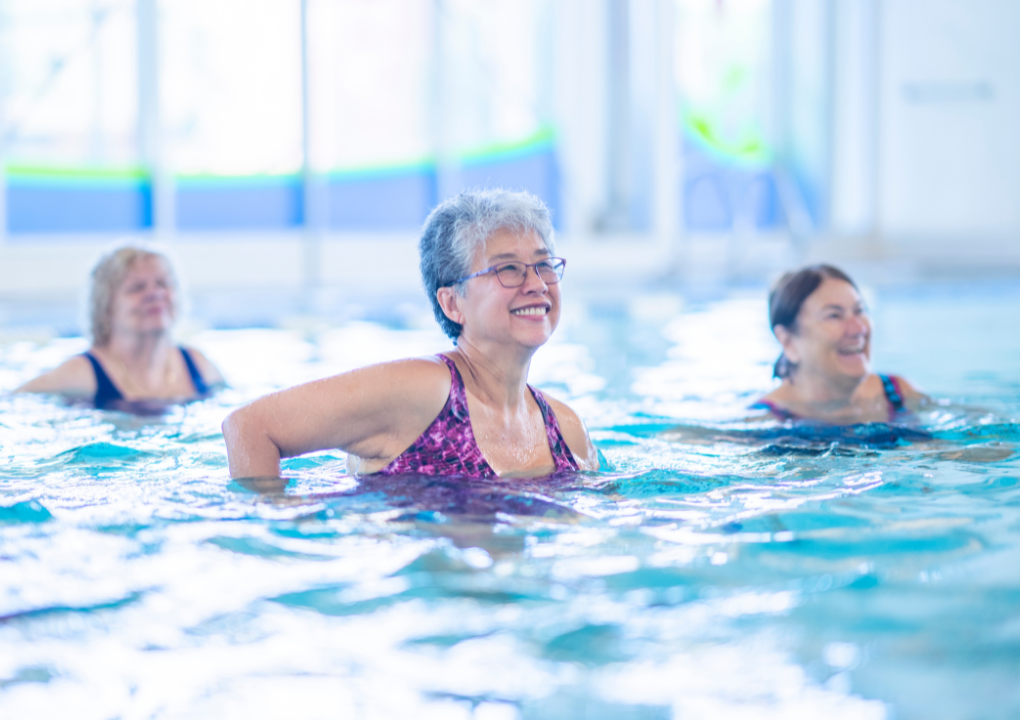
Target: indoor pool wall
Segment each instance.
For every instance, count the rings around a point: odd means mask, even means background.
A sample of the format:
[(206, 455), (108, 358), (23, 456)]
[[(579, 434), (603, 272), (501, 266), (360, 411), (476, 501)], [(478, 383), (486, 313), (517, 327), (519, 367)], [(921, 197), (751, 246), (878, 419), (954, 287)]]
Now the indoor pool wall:
[[(915, 420), (934, 437), (914, 444), (869, 433), (821, 439), (793, 432), (764, 433), (737, 421), (767, 387), (777, 347), (768, 333), (762, 288), (738, 290), (700, 301), (668, 292), (635, 294), (626, 301), (567, 298), (561, 328), (533, 362), (532, 382), (578, 409), (611, 468), (595, 475), (498, 484), (416, 478), (356, 481), (346, 476), (341, 452), (286, 461), (287, 488), (251, 487), (229, 482), (219, 423), (232, 408), (270, 390), (373, 362), (449, 349), (423, 306), (384, 320), (282, 329), (209, 330), (188, 338), (221, 366), (232, 388), (155, 420), (91, 411), (36, 397), (0, 396), (0, 718), (368, 717), (517, 718), (1008, 718), (1020, 715), (1020, 462), (1020, 338), (1013, 328), (1020, 311), (1020, 284), (909, 285), (867, 292), (875, 320), (874, 366), (909, 378), (940, 401)], [(0, 344), (0, 388), (10, 388), (86, 346), (80, 338)]]

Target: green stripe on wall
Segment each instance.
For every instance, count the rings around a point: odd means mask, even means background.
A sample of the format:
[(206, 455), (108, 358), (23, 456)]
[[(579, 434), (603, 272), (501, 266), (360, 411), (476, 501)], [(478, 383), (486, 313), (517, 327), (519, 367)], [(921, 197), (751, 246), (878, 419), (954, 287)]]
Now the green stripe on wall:
[[(8, 165), (5, 174), (10, 180), (38, 184), (137, 184), (149, 182), (151, 177), (145, 168), (137, 167), (115, 168)], [(555, 139), (555, 131), (550, 127), (544, 127), (532, 135), (517, 141), (494, 143), (458, 154), (458, 161), (472, 165), (508, 160), (551, 149)], [(299, 173), (236, 175), (199, 173), (176, 175), (173, 180), (185, 186), (195, 186), (286, 184), (300, 182), (303, 176)], [(437, 163), (433, 156), (407, 162), (337, 168), (325, 173), (330, 178), (351, 179), (408, 174), (419, 174), (432, 171)]]

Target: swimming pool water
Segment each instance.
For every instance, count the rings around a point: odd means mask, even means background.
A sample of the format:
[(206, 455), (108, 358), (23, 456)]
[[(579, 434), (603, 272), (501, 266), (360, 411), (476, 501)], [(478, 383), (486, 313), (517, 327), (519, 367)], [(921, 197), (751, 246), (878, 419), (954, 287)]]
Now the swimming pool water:
[[(190, 339), (217, 361), (233, 388), (155, 419), (71, 408), (43, 398), (0, 395), (0, 718), (405, 718), (1007, 718), (1020, 716), (1020, 388), (1020, 287), (1002, 285), (914, 287), (873, 291), (875, 367), (906, 375), (942, 401), (913, 423), (933, 439), (909, 443), (876, 429), (834, 437), (789, 430), (761, 432), (734, 420), (768, 384), (776, 348), (768, 333), (760, 290), (694, 303), (668, 293), (638, 296), (622, 303), (574, 300), (554, 341), (536, 356), (531, 381), (577, 408), (612, 470), (544, 481), (468, 482), (455, 479), (389, 478), (357, 482), (344, 475), (342, 453), (330, 452), (286, 461), (287, 487), (249, 487), (229, 481), (219, 423), (230, 409), (269, 390), (375, 361), (447, 349), (426, 314), (409, 328), (369, 322), (288, 330), (206, 331)], [(81, 338), (0, 344), (0, 388), (8, 388), (84, 346)]]

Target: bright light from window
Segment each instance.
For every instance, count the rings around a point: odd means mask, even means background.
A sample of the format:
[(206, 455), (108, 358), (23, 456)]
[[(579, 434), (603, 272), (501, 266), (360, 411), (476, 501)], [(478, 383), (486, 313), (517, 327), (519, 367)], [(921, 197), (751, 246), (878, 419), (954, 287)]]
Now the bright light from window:
[(293, 173), (299, 171), (302, 163), (301, 138), (301, 55), (300, 4), (294, 0), (261, 0), (255, 4), (247, 0), (174, 0), (160, 5), (165, 116), (169, 131), (169, 150), (173, 172), (184, 174), (243, 175)]

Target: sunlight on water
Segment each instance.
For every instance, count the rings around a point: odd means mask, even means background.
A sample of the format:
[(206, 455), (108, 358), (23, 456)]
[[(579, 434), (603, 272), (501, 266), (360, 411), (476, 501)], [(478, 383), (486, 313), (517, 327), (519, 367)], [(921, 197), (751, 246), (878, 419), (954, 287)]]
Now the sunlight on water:
[[(929, 293), (923, 289), (875, 295), (876, 351), (882, 369), (903, 373), (945, 400), (902, 427), (880, 425), (827, 431), (744, 424), (745, 407), (767, 387), (777, 349), (767, 330), (763, 298), (739, 293), (715, 302), (683, 303), (677, 295), (637, 298), (621, 311), (574, 305), (555, 340), (534, 359), (532, 382), (577, 408), (612, 468), (603, 473), (523, 481), (482, 481), (453, 478), (348, 478), (339, 450), (288, 460), (286, 488), (230, 482), (219, 424), (230, 409), (271, 390), (378, 361), (448, 349), (439, 330), (394, 328), (366, 322), (292, 330), (206, 331), (190, 339), (224, 369), (232, 388), (154, 419), (92, 411), (37, 397), (0, 396), (0, 718), (364, 717), (369, 718), (1007, 718), (1020, 714), (1020, 581), (1020, 338), (994, 336), (995, 355), (982, 365), (979, 333), (959, 339), (960, 353), (931, 356), (925, 329), (939, 313), (970, 303), (971, 317), (999, 318), (1006, 328), (1020, 309), (1016, 292)], [(79, 338), (0, 345), (0, 382), (10, 388), (85, 346)]]

